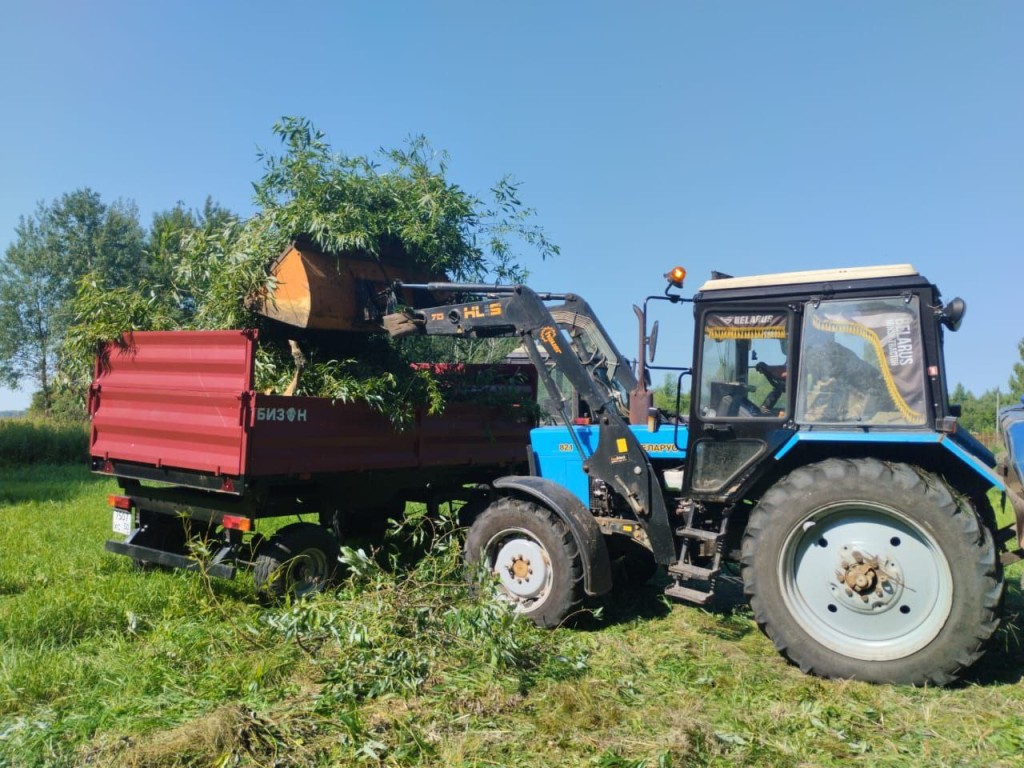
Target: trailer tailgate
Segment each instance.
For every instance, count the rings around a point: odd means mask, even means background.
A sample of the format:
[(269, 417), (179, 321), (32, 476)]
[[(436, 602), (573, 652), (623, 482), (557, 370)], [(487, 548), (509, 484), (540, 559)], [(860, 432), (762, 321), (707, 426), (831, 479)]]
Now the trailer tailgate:
[(96, 460), (133, 462), (155, 466), (230, 475), (242, 475), (247, 445), (246, 416), (253, 373), (254, 331), (214, 331), (140, 332), (126, 335), (123, 344), (108, 344), (98, 359), (88, 404), (91, 419), (90, 454)]

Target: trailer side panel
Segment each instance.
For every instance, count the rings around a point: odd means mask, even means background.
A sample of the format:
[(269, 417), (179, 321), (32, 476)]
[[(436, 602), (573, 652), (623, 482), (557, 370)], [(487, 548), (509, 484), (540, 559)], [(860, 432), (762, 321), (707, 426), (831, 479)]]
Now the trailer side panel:
[[(97, 365), (96, 377), (90, 392), (91, 438), (90, 453), (96, 470), (111, 462), (105, 472), (161, 480), (146, 468), (248, 478), (394, 470), (518, 465), (525, 462), (532, 419), (511, 404), (499, 408), (476, 402), (449, 402), (441, 415), (417, 414), (413, 422), (398, 430), (386, 416), (363, 403), (345, 403), (331, 399), (258, 394), (252, 391), (255, 333), (244, 331), (137, 332), (123, 345), (108, 345)], [(517, 366), (489, 366), (496, 376), (512, 379), (526, 402), (537, 393), (534, 371)], [(472, 366), (441, 366), (438, 373), (455, 377), (474, 371)], [(168, 476), (166, 480), (209, 488), (207, 483)]]
[(250, 477), (304, 473), (341, 472), (481, 465), (509, 465), (525, 461), (531, 423), (513, 413), (466, 403), (449, 403), (442, 414), (434, 416), (418, 415), (413, 423), (398, 431), (386, 416), (361, 403), (342, 403), (320, 398), (256, 395), (251, 415), (252, 425), (249, 455), (245, 474)]

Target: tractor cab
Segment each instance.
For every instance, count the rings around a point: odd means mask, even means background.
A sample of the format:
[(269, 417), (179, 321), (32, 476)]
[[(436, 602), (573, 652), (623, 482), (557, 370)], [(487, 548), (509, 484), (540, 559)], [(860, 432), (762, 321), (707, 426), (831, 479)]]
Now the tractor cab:
[(942, 308), (937, 289), (908, 264), (877, 267), (811, 271), (737, 278), (718, 275), (703, 284), (694, 298), (696, 330), (691, 409), (689, 490), (696, 496), (723, 501), (737, 498), (756, 478), (763, 458), (777, 454), (798, 432), (855, 432), (859, 434), (900, 430), (933, 430), (949, 410), (944, 387), (940, 321), (953, 329), (963, 314), (963, 302), (953, 301), (947, 311)]

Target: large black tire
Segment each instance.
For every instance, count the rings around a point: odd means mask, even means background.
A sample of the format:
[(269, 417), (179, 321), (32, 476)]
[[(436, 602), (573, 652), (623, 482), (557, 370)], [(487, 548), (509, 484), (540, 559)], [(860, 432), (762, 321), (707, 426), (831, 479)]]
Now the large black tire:
[(324, 527), (310, 523), (293, 523), (281, 529), (260, 545), (254, 567), (254, 580), (261, 593), (273, 600), (289, 596), (300, 598), (322, 590), (334, 580), (338, 567), (339, 544), (333, 534)]
[(563, 623), (583, 599), (583, 574), (580, 554), (572, 533), (556, 513), (534, 502), (513, 498), (502, 498), (492, 503), (472, 522), (466, 539), (464, 557), (472, 572), (482, 561), (487, 570), (498, 578), (500, 594), (515, 606), (516, 611), (528, 617), (539, 627), (552, 628)]
[(826, 677), (917, 685), (947, 685), (955, 680), (984, 653), (985, 645), (999, 625), (1003, 579), (992, 536), (965, 499), (952, 492), (940, 478), (909, 466), (868, 459), (831, 459), (796, 470), (772, 487), (752, 512), (742, 543), (742, 570), (745, 590), (758, 623), (782, 654), (806, 672)]

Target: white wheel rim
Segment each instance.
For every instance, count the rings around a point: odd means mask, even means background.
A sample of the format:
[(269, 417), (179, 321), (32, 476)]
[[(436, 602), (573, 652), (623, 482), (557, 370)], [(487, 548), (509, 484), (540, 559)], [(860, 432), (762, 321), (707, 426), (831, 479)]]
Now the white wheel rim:
[(553, 575), (549, 555), (541, 543), (528, 531), (521, 529), (503, 531), (491, 539), (486, 549), (489, 569), (496, 574), (505, 593), (521, 609), (534, 608), (549, 595)]
[(812, 513), (793, 529), (783, 545), (778, 576), (787, 608), (802, 628), (818, 642), (843, 655), (862, 660), (882, 661), (905, 658), (931, 643), (945, 625), (952, 607), (953, 589), (950, 565), (934, 538), (918, 524), (897, 510), (870, 501), (829, 505)]

